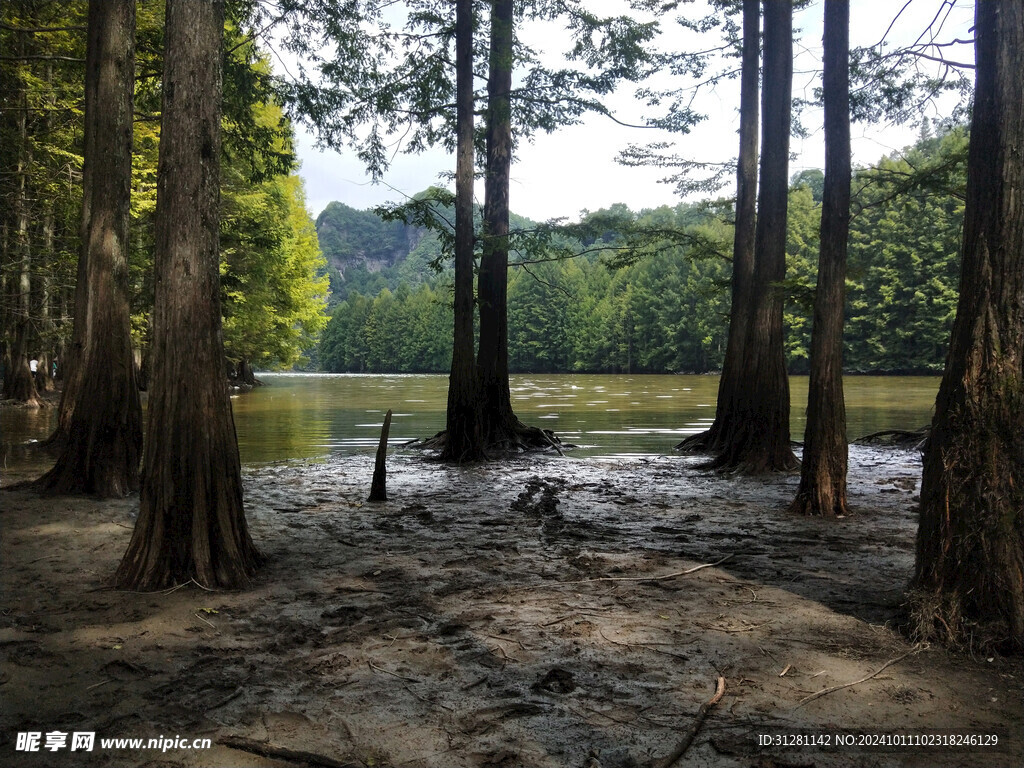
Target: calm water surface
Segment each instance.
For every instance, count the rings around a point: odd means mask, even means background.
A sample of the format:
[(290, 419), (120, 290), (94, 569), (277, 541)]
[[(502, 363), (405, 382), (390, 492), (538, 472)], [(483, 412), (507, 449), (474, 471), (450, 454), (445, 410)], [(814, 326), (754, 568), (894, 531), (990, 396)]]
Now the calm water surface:
[[(266, 386), (232, 399), (242, 460), (249, 464), (298, 459), (313, 459), (339, 453), (372, 452), (377, 442), (385, 410), (394, 410), (391, 444), (432, 435), (444, 427), (447, 390), (447, 375), (262, 374)], [(714, 418), (718, 376), (648, 375), (516, 375), (511, 380), (514, 407), (523, 422), (552, 429), (565, 441), (581, 446), (575, 456), (605, 456), (670, 453), (678, 441), (705, 428)], [(930, 422), (939, 377), (847, 377), (845, 384), (849, 432), (851, 439), (884, 429), (914, 429)], [(34, 413), (15, 408), (0, 411), (0, 427), (5, 443), (44, 438), (52, 428), (53, 409)], [(795, 440), (803, 434), (808, 377), (792, 377), (792, 433)]]

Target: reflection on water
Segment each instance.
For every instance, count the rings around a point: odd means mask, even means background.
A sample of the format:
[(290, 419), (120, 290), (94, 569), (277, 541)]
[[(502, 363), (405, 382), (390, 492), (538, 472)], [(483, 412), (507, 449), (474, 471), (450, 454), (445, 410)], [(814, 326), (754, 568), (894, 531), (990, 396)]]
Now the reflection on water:
[[(390, 439), (393, 445), (434, 434), (444, 428), (448, 377), (441, 375), (399, 375), (265, 374), (267, 386), (233, 399), (242, 461), (254, 463), (374, 450), (386, 409), (394, 410)], [(515, 410), (524, 422), (554, 430), (563, 441), (577, 445), (576, 456), (602, 456), (670, 453), (680, 439), (705, 429), (714, 418), (718, 381), (717, 376), (647, 375), (517, 375), (510, 380)], [(884, 429), (913, 429), (928, 423), (938, 385), (938, 377), (850, 377), (845, 381), (850, 436), (857, 437)], [(794, 377), (791, 381), (793, 407), (792, 428), (796, 440), (804, 430), (807, 377)]]
[[(245, 464), (320, 458), (336, 453), (372, 452), (377, 444), (385, 410), (394, 410), (390, 438), (392, 445), (428, 436), (444, 428), (448, 377), (436, 375), (263, 374), (267, 386), (232, 398), (241, 455)], [(683, 437), (703, 430), (713, 419), (719, 379), (715, 376), (651, 375), (513, 375), (511, 385), (514, 406), (522, 421), (554, 430), (564, 441), (578, 445), (577, 456), (606, 456), (668, 453)], [(914, 429), (929, 422), (939, 379), (935, 377), (847, 377), (845, 384), (849, 432), (852, 438), (884, 429)], [(0, 414), (4, 442), (44, 438), (52, 428), (56, 409), (36, 411), (5, 408)], [(792, 429), (795, 440), (803, 433), (808, 378), (792, 378)]]

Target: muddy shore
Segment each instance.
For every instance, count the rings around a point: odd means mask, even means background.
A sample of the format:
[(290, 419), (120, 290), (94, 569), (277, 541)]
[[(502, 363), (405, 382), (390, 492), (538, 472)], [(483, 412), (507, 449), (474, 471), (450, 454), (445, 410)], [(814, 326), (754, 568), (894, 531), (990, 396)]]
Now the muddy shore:
[[(247, 512), (254, 537), (268, 559), (251, 590), (213, 593), (191, 585), (155, 595), (113, 591), (107, 585), (131, 533), (137, 500), (47, 499), (25, 491), (0, 492), (0, 702), (0, 763), (15, 766), (571, 766), (601, 768), (647, 765), (672, 751), (722, 676), (726, 687), (679, 766), (1020, 766), (1024, 757), (1024, 665), (1019, 659), (962, 655), (913, 644), (891, 628), (912, 571), (920, 461), (912, 451), (854, 446), (851, 450), (850, 516), (834, 522), (796, 518), (784, 512), (798, 478), (747, 479), (699, 472), (694, 458), (669, 457), (615, 461), (535, 456), (482, 467), (449, 468), (400, 450), (389, 458), (389, 502), (367, 504), (372, 455), (246, 469)], [(17, 733), (96, 732), (94, 751), (18, 752)], [(172, 738), (210, 738), (210, 749), (100, 749), (99, 738)], [(949, 738), (994, 736), (995, 746), (950, 746)], [(866, 733), (908, 745), (866, 746)]]

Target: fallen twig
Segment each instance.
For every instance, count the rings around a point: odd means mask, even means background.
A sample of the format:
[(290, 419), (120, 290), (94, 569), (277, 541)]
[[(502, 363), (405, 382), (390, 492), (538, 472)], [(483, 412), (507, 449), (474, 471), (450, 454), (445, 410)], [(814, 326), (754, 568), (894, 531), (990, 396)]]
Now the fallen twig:
[(324, 768), (360, 768), (359, 764), (350, 762), (341, 762), (330, 757), (310, 752), (290, 749), (276, 746), (267, 742), (261, 742), (239, 736), (227, 736), (217, 740), (217, 743), (230, 748), (262, 756)]
[(205, 712), (208, 713), (219, 708), (224, 706), (242, 694), (244, 690), (244, 686), (238, 686), (233, 692), (212, 705), (212, 706), (206, 708)]
[(836, 691), (851, 687), (871, 679), (875, 677), (887, 668), (910, 656), (920, 652), (925, 647), (919, 643), (912, 649), (906, 653), (898, 657), (887, 662), (874, 672), (858, 680), (845, 684), (824, 689), (808, 696), (801, 700), (793, 709), (796, 709), (808, 702)]
[(412, 696), (416, 699), (432, 706), (440, 707), (451, 712), (455, 710), (451, 707), (437, 701), (426, 698), (418, 694), (406, 685), (402, 687)]
[(607, 636), (601, 627), (598, 627), (598, 633), (607, 641), (613, 644), (631, 648), (638, 648), (649, 651), (674, 657), (686, 661), (690, 660), (688, 656), (667, 651), (645, 644), (637, 644), (616, 640)]
[(697, 622), (697, 625), (705, 629), (715, 631), (730, 633), (738, 633), (752, 631), (769, 625), (774, 622), (770, 620), (761, 624), (738, 628), (729, 628), (717, 627)]
[(381, 673), (387, 674), (404, 681), (416, 683), (421, 682), (414, 678), (409, 678), (379, 667), (375, 665), (372, 661), (367, 661), (370, 668)]
[(652, 581), (660, 581), (681, 576), (690, 574), (703, 569), (716, 566), (732, 558), (734, 554), (729, 554), (717, 561), (696, 566), (685, 570), (657, 576), (612, 577), (604, 577), (575, 581), (554, 582), (555, 586), (617, 581), (635, 581), (639, 582)]
[(469, 684), (462, 687), (461, 691), (468, 691), (488, 681), (489, 677), (485, 675), (473, 682)]
[(725, 677), (718, 676), (716, 690), (713, 697), (701, 705), (694, 720), (688, 727), (682, 739), (673, 751), (665, 758), (655, 764), (655, 768), (668, 768), (683, 756), (691, 745), (706, 718), (708, 713), (724, 696), (725, 688)]
[(564, 457), (565, 455), (559, 446), (555, 441), (545, 430), (541, 429), (541, 433), (551, 447), (555, 449), (560, 456)]
[(519, 646), (521, 650), (527, 651), (531, 650), (523, 644), (519, 639), (485, 633), (481, 633), (486, 637), (494, 639), (503, 642), (514, 642)]

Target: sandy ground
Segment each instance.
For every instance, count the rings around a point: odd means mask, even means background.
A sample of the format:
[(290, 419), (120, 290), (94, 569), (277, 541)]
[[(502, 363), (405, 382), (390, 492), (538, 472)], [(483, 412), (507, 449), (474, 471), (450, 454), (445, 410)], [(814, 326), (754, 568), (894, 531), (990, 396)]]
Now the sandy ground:
[[(155, 595), (113, 591), (106, 585), (130, 536), (138, 500), (43, 499), (22, 490), (0, 493), (3, 574), (0, 601), (0, 764), (14, 766), (570, 766), (596, 768), (650, 765), (677, 745), (722, 676), (727, 689), (679, 764), (695, 766), (1020, 766), (1024, 761), (1024, 666), (1019, 659), (957, 655), (911, 644), (886, 624), (897, 614), (912, 567), (919, 459), (909, 451), (853, 447), (850, 479), (852, 516), (833, 522), (794, 518), (783, 511), (796, 486), (795, 476), (758, 480), (703, 474), (688, 457), (611, 461), (537, 457), (488, 466), (449, 469), (399, 451), (389, 459), (389, 503), (366, 504), (372, 456), (246, 470), (247, 510), (255, 540), (269, 559), (251, 590), (212, 593), (191, 585)], [(17, 752), (18, 732), (96, 732), (94, 751)], [(100, 738), (210, 738), (208, 750), (101, 748)], [(987, 747), (921, 746), (923, 738), (995, 735), (999, 744)], [(908, 747), (867, 747), (871, 734), (910, 740)], [(817, 746), (783, 746), (783, 740), (815, 739)]]

